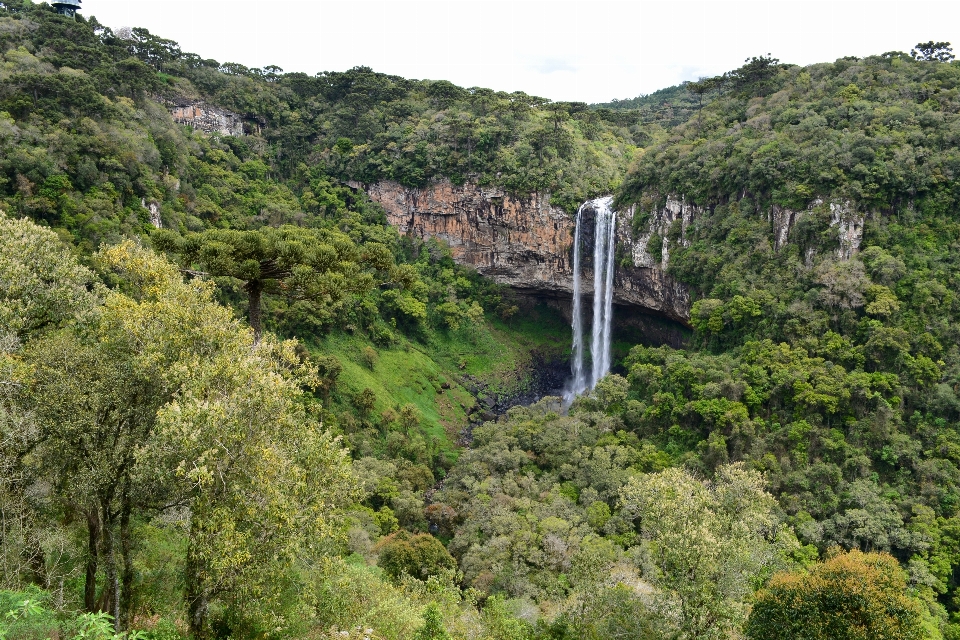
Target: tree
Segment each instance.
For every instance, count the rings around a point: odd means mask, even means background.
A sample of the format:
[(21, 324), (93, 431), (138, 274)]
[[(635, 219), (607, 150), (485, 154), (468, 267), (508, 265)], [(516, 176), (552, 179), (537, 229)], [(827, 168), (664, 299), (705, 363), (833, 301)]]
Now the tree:
[(908, 594), (906, 574), (893, 557), (885, 553), (852, 552), (837, 554), (806, 572), (777, 573), (757, 595), (746, 629), (746, 637), (759, 640), (912, 640), (927, 637), (922, 626), (922, 605)]
[(766, 56), (753, 57), (745, 59), (744, 65), (729, 74), (735, 85), (743, 94), (764, 96), (770, 87), (771, 82), (779, 69), (779, 59), (773, 58), (769, 52)]
[(675, 468), (629, 480), (621, 492), (623, 510), (636, 520), (645, 554), (654, 571), (651, 577), (662, 605), (676, 616), (681, 638), (697, 639), (726, 638), (745, 621), (748, 608), (744, 600), (753, 590), (753, 581), (775, 568), (779, 562), (778, 549), (785, 541), (775, 515), (775, 499), (764, 490), (761, 475), (737, 464), (719, 467), (715, 482), (699, 481), (683, 469)]
[[(169, 396), (171, 389), (157, 378), (155, 369), (137, 371), (136, 353), (123, 336), (98, 328), (88, 337), (70, 330), (35, 341), (24, 350), (24, 357), (33, 367), (34, 375), (29, 404), (37, 420), (41, 439), (34, 453), (38, 466), (52, 478), (54, 493), (67, 510), (77, 513), (87, 525), (87, 550), (84, 605), (89, 612), (104, 607), (119, 620), (122, 596), (118, 558), (123, 552), (115, 545), (119, 527), (124, 546), (128, 543), (130, 514), (142, 491), (134, 484), (136, 450), (149, 436), (156, 410)], [(105, 561), (105, 587), (98, 602), (97, 583), (101, 560)]]
[[(248, 317), (257, 342), (262, 334), (261, 301), (263, 292), (274, 293), (301, 300), (321, 300), (331, 304), (350, 294), (361, 294), (371, 289), (374, 283), (371, 275), (363, 271), (359, 263), (362, 257), (349, 237), (337, 231), (307, 229), (290, 226), (253, 231), (211, 230), (182, 237), (163, 229), (153, 234), (155, 245), (162, 250), (179, 254), (190, 269), (195, 266), (208, 270), (209, 275), (234, 277), (240, 280), (248, 297)], [(380, 260), (382, 252), (378, 252), (372, 261), (376, 267), (390, 268)]]
[(132, 28), (128, 34), (124, 31), (125, 40), (131, 54), (146, 63), (156, 68), (157, 71), (163, 71), (163, 65), (181, 58), (182, 52), (178, 43), (172, 40), (162, 38), (150, 33), (146, 28)]
[(123, 309), (116, 324), (137, 338), (141, 367), (152, 362), (165, 378), (176, 382), (177, 395), (158, 409), (152, 434), (134, 452), (142, 483), (167, 483), (167, 501), (191, 508), (186, 579), (190, 629), (199, 638), (209, 637), (209, 606), (216, 600), (253, 626), (276, 615), (281, 605), (278, 585), (299, 557), (319, 554), (325, 539), (335, 534), (337, 508), (357, 498), (357, 487), (345, 449), (313, 419), (305, 390), (320, 384), (316, 369), (301, 359), (296, 341), (263, 340), (256, 346), (249, 332), (240, 330), (228, 310), (212, 301), (212, 285), (200, 280), (184, 283), (170, 265), (150, 252), (128, 243), (101, 253), (101, 261), (126, 279), (128, 289), (142, 297), (139, 304), (118, 299)]
[[(162, 506), (180, 504), (167, 470), (150, 469), (138, 455), (146, 448), (159, 445), (154, 442), (157, 413), (201, 368), (205, 356), (238, 349), (244, 335), (228, 309), (214, 303), (211, 283), (184, 283), (175, 267), (158, 256), (129, 242), (97, 254), (98, 264), (115, 278), (123, 291), (109, 291), (85, 321), (39, 337), (25, 345), (21, 357), (31, 368), (31, 384), (22, 401), (37, 423), (37, 437), (29, 444), (30, 460), (40, 474), (48, 476), (55, 495), (66, 510), (74, 512), (87, 524), (87, 549), (84, 603), (88, 611), (107, 609), (120, 627), (128, 621), (133, 572), (131, 516), (153, 513)], [(102, 566), (105, 574), (104, 587), (97, 598), (97, 581)]]
[(929, 41), (925, 43), (918, 43), (915, 48), (911, 50), (910, 55), (915, 59), (925, 61), (948, 62), (956, 57), (952, 54), (951, 42), (937, 42)]
[(444, 630), (441, 611), (436, 603), (431, 603), (424, 611), (423, 615), (424, 619), (424, 625), (419, 628), (414, 636), (414, 640), (450, 640), (451, 636)]
[(0, 328), (21, 338), (42, 330), (56, 327), (88, 311), (96, 302), (94, 273), (80, 265), (54, 232), (40, 227), (26, 219), (14, 220), (0, 212), (0, 303)]
[[(356, 498), (356, 486), (345, 450), (311, 417), (315, 411), (304, 391), (321, 383), (316, 369), (302, 359), (296, 343), (264, 340), (258, 345), (227, 308), (214, 302), (212, 282), (196, 279), (185, 283), (176, 267), (150, 251), (128, 242), (97, 253), (96, 262), (114, 285), (79, 321), (35, 336), (12, 358), (5, 352), (0, 364), (19, 392), (0, 406), (4, 443), (15, 443), (11, 459), (47, 485), (60, 509), (86, 523), (87, 543), (84, 601), (88, 610), (108, 610), (119, 628), (128, 625), (133, 578), (134, 516), (149, 516), (167, 507), (189, 508), (190, 520), (186, 582), (191, 628), (198, 637), (207, 637), (209, 604), (216, 602), (254, 626), (280, 611), (276, 588), (298, 558), (317, 554), (336, 529), (336, 509)], [(29, 310), (39, 308), (7, 294), (3, 307)], [(70, 258), (33, 243), (53, 260)], [(8, 259), (0, 281), (14, 280)], [(12, 411), (32, 417), (30, 421), (9, 420)], [(63, 300), (40, 289), (39, 299)], [(53, 271), (49, 266), (39, 265), (40, 275)], [(77, 273), (66, 264), (61, 272)]]
[(405, 574), (420, 579), (425, 579), (432, 575), (438, 575), (442, 570), (456, 569), (456, 563), (441, 542), (429, 534), (420, 534), (412, 535), (402, 530), (387, 537), (381, 542), (378, 565), (395, 579)]
[(43, 565), (39, 539), (60, 535), (55, 527), (46, 527), (26, 492), (27, 488), (45, 480), (43, 470), (23, 463), (41, 439), (36, 419), (27, 402), (32, 374), (30, 363), (23, 361), (22, 344), (38, 336), (51, 333), (78, 319), (84, 318), (97, 303), (102, 292), (97, 286), (93, 272), (81, 266), (55, 233), (26, 219), (16, 220), (0, 214), (0, 532), (0, 583), (6, 588), (17, 588), (26, 577), (45, 581), (52, 578)]
[(704, 95), (715, 89), (719, 89), (721, 85), (721, 78), (716, 77), (710, 78), (701, 78), (695, 82), (689, 82), (684, 85), (688, 91), (697, 97), (698, 101), (698, 111), (697, 126), (699, 131), (701, 127), (703, 102)]

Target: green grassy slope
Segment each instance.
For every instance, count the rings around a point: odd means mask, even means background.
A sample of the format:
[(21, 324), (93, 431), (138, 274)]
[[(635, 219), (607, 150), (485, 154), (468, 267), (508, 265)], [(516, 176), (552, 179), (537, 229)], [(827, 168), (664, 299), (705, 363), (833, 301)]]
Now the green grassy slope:
[[(455, 458), (456, 445), (467, 425), (489, 414), (489, 409), (507, 406), (511, 399), (529, 397), (539, 389), (544, 365), (563, 370), (569, 345), (569, 328), (554, 308), (538, 305), (508, 323), (492, 317), (484, 326), (434, 332), (426, 342), (403, 340), (385, 347), (374, 347), (365, 336), (337, 332), (308, 341), (308, 346), (318, 354), (335, 355), (344, 366), (331, 397), (331, 410), (341, 418), (333, 417), (343, 425), (343, 416), (355, 412), (356, 396), (366, 389), (372, 390), (375, 400), (369, 416), (358, 424), (347, 418), (345, 429), (352, 430), (375, 429), (388, 430), (384, 413), (398, 412), (406, 405), (415, 406), (426, 442), (451, 461)], [(376, 448), (375, 439), (370, 432), (366, 446)], [(377, 355), (372, 361), (364, 353), (371, 348)]]

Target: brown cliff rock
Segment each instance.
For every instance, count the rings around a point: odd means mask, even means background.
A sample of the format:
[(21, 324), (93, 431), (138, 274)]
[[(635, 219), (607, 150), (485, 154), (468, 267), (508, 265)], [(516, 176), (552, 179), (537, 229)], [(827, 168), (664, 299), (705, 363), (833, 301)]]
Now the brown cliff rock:
[(169, 104), (172, 117), (177, 124), (184, 124), (206, 133), (218, 133), (229, 136), (244, 136), (243, 120), (239, 115), (225, 109), (208, 104), (202, 101), (179, 100)]
[[(498, 189), (467, 184), (459, 186), (446, 181), (420, 189), (408, 188), (393, 182), (382, 182), (364, 187), (371, 198), (382, 205), (390, 223), (402, 232), (423, 238), (436, 237), (450, 243), (455, 261), (475, 267), (482, 274), (523, 293), (571, 299), (573, 286), (572, 257), (575, 217), (548, 204), (548, 198), (535, 195), (527, 199), (516, 198)], [(618, 245), (614, 300), (617, 304), (656, 314), (684, 324), (689, 322), (689, 293), (651, 261), (645, 263), (635, 260), (644, 252), (635, 250), (630, 231), (633, 209), (618, 214)], [(594, 212), (587, 206), (583, 211), (583, 292), (589, 296), (592, 292), (592, 234)]]

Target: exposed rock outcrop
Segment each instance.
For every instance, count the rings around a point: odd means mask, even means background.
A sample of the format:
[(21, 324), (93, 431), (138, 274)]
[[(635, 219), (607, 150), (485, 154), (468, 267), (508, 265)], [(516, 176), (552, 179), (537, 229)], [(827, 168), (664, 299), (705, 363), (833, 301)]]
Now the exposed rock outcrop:
[[(627, 233), (621, 240), (622, 245), (631, 247), (634, 264), (638, 266), (660, 266), (665, 268), (669, 261), (670, 247), (668, 236), (672, 236), (685, 246), (689, 243), (687, 230), (695, 220), (709, 213), (702, 207), (686, 202), (684, 198), (668, 197), (662, 207), (653, 207), (648, 213), (647, 231), (641, 234), (633, 241)], [(786, 245), (791, 231), (803, 217), (818, 212), (829, 213), (830, 225), (837, 228), (839, 244), (836, 250), (836, 258), (847, 261), (858, 251), (863, 238), (865, 217), (864, 213), (858, 211), (854, 204), (846, 200), (825, 201), (817, 197), (805, 210), (795, 210), (772, 205), (767, 214), (767, 219), (771, 225), (774, 248), (778, 251)], [(663, 244), (660, 248), (661, 259), (659, 264), (650, 252), (649, 240), (657, 235)]]
[(176, 103), (170, 104), (171, 113), (176, 123), (191, 126), (195, 129), (209, 133), (218, 133), (229, 136), (244, 136), (243, 120), (241, 116), (228, 110), (213, 106), (201, 101), (191, 101), (183, 100)]
[[(390, 223), (402, 232), (425, 238), (434, 237), (448, 241), (457, 262), (474, 266), (480, 273), (523, 292), (552, 297), (572, 297), (572, 246), (576, 217), (548, 204), (547, 198), (535, 195), (525, 199), (516, 198), (498, 189), (467, 184), (460, 186), (445, 181), (421, 189), (407, 188), (392, 181), (365, 186), (367, 193), (384, 207)], [(631, 210), (622, 213), (618, 228), (618, 261), (615, 281), (614, 300), (617, 304), (637, 307), (686, 324), (689, 317), (690, 298), (685, 288), (668, 276), (657, 265), (636, 261), (630, 231)], [(584, 209), (584, 246), (592, 246), (593, 211)], [(586, 295), (592, 294), (592, 265), (587, 258), (582, 282)]]
[(146, 198), (141, 198), (141, 206), (148, 210), (150, 222), (155, 228), (159, 229), (163, 228), (161, 213), (160, 204), (154, 200), (147, 202)]
[[(449, 243), (456, 261), (475, 267), (481, 273), (524, 294), (566, 299), (572, 297), (572, 247), (576, 217), (549, 205), (547, 197), (516, 198), (499, 189), (468, 184), (458, 185), (445, 181), (422, 188), (407, 188), (395, 182), (385, 181), (370, 185), (350, 184), (355, 188), (362, 188), (385, 209), (389, 222), (403, 232), (423, 238), (437, 237)], [(645, 230), (634, 237), (633, 222), (637, 206), (618, 212), (614, 302), (688, 324), (691, 297), (685, 287), (666, 274), (672, 242), (688, 245), (688, 228), (709, 211), (675, 196), (642, 213), (647, 219), (641, 227)], [(780, 250), (787, 242), (791, 231), (805, 215), (830, 213), (830, 224), (838, 229), (838, 259), (849, 259), (859, 248), (863, 235), (864, 217), (851, 202), (815, 200), (806, 210), (794, 210), (773, 206), (767, 214), (775, 250)], [(583, 207), (582, 246), (593, 247), (594, 212), (587, 206)], [(588, 250), (582, 253), (584, 273), (581, 283), (587, 296), (592, 294), (592, 253)], [(660, 244), (656, 251), (649, 243), (658, 237)]]

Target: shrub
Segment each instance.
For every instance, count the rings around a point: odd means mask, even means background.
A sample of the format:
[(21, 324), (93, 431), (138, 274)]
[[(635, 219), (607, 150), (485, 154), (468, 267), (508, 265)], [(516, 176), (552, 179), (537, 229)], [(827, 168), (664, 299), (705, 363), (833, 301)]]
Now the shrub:
[(377, 351), (372, 346), (366, 346), (362, 352), (362, 356), (363, 362), (371, 371), (374, 370), (379, 358)]
[(440, 541), (428, 534), (412, 534), (401, 530), (385, 538), (380, 544), (378, 565), (393, 577), (397, 578), (404, 574), (420, 579), (424, 579), (432, 575), (438, 575), (443, 569), (456, 569), (456, 562)]

